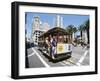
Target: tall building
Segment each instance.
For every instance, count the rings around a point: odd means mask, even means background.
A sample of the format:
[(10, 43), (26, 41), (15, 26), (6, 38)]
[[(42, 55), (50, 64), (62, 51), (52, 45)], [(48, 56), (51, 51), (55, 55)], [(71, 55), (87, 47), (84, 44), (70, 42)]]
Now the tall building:
[(46, 22), (42, 23), (42, 25), (40, 27), (40, 29), (44, 31), (45, 32), (49, 30), (50, 29), (50, 25)]
[(32, 38), (35, 45), (39, 45), (38, 44), (39, 39), (38, 41), (39, 38), (38, 37), (45, 32), (39, 29), (39, 30), (36, 29), (33, 34), (33, 37)]
[(63, 28), (63, 17), (61, 17), (61, 28)]
[(31, 37), (34, 44), (37, 45), (38, 45), (39, 39), (38, 41), (39, 38), (38, 37), (49, 29), (49, 24), (47, 23), (43, 23), (41, 22), (39, 17), (35, 17), (33, 18), (32, 29), (32, 33)]
[(63, 27), (63, 17), (59, 16), (61, 15), (56, 15), (54, 26), (57, 27)]
[(37, 17), (34, 17), (32, 25), (32, 32), (36, 30), (37, 29), (39, 29), (40, 25), (40, 19), (37, 15)]

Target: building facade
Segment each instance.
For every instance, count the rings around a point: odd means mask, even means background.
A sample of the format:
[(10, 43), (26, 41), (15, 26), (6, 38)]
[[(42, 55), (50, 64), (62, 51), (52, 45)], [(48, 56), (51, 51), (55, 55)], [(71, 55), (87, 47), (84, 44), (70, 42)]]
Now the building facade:
[(39, 39), (38, 38), (40, 35), (44, 33), (44, 31), (39, 30), (35, 30), (33, 34), (33, 37), (32, 38), (35, 45), (38, 45)]
[(37, 16), (38, 17), (34, 17), (33, 20), (32, 29), (32, 33), (31, 38), (34, 44), (34, 45), (38, 45), (39, 40), (39, 36), (45, 32), (49, 29), (49, 24), (47, 22), (43, 23), (41, 22), (39, 17)]
[(63, 17), (59, 16), (61, 15), (56, 15), (56, 17), (54, 23), (54, 27), (59, 27), (63, 28)]

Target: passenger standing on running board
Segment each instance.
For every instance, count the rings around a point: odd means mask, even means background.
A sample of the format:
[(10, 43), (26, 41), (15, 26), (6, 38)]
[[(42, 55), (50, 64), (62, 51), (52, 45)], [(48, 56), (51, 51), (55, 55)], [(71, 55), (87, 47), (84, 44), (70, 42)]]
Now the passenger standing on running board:
[(48, 37), (46, 37), (45, 40), (45, 48), (47, 52), (48, 54), (49, 52), (49, 44)]
[(54, 57), (52, 58), (55, 58), (56, 52), (57, 41), (55, 37), (56, 36), (53, 36), (52, 47), (52, 54)]
[(53, 49), (52, 51), (53, 47), (52, 43), (53, 39), (51, 35), (49, 35), (49, 39), (50, 45), (50, 55), (54, 60)]

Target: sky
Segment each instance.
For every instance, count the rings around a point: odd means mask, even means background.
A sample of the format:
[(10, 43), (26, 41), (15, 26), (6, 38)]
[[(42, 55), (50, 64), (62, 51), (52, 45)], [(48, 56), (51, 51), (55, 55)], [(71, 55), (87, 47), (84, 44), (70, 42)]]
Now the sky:
[[(64, 27), (62, 28), (65, 28), (69, 25), (73, 25), (78, 28), (81, 24), (82, 24), (87, 20), (89, 19), (89, 15), (84, 15), (76, 14), (78, 15), (72, 14), (65, 14), (51, 13), (43, 13), (29, 12), (24, 13), (28, 16), (25, 16), (25, 24), (26, 22), (25, 26), (27, 31), (27, 35), (30, 39), (32, 30), (32, 24), (34, 17), (39, 16), (40, 17), (40, 21), (45, 22), (47, 22), (50, 26), (50, 28), (53, 28), (54, 26), (54, 20), (56, 17), (56, 15), (61, 15), (59, 16), (63, 17), (63, 25)], [(79, 32), (76, 33), (79, 34)]]

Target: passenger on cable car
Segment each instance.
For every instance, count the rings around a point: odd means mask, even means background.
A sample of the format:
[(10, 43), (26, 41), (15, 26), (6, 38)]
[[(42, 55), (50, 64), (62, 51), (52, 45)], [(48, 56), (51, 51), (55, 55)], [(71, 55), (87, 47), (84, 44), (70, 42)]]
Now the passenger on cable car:
[(55, 57), (55, 55), (57, 52), (56, 53), (57, 49), (56, 51), (57, 44), (57, 41), (55, 37), (56, 36), (53, 36), (52, 47), (52, 53)]
[(45, 48), (47, 49), (47, 53), (50, 53), (50, 44), (49, 39), (50, 38), (46, 37), (45, 42)]
[(56, 50), (57, 42), (55, 36), (51, 37), (53, 36), (49, 35), (50, 47), (50, 56), (54, 59), (55, 58)]

